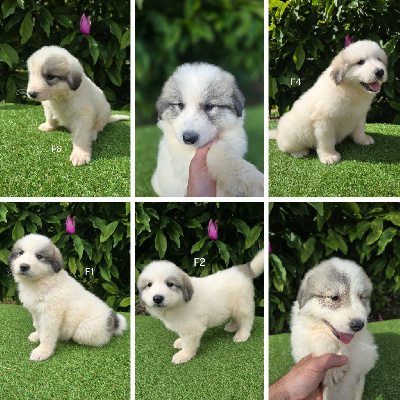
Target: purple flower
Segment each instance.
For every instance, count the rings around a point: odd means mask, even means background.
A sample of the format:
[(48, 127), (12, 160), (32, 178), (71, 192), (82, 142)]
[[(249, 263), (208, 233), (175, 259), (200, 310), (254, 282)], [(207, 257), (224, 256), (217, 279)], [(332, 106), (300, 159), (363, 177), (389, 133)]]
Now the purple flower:
[(85, 35), (89, 35), (90, 34), (91, 20), (91, 16), (87, 17), (86, 16), (84, 13), (81, 18), (80, 25), (80, 29), (81, 33)]
[(344, 47), (347, 47), (354, 42), (354, 36), (348, 37), (350, 36), (346, 35)]
[(66, 232), (69, 234), (75, 234), (75, 221), (76, 217), (74, 216), (71, 220), (71, 218), (69, 215), (66, 220)]
[(269, 243), (269, 254), (273, 253), (272, 252), (272, 249), (270, 241)]
[(215, 221), (215, 225), (212, 220), (213, 219), (210, 219), (208, 229), (208, 234), (209, 238), (213, 240), (217, 240), (218, 238), (218, 220)]

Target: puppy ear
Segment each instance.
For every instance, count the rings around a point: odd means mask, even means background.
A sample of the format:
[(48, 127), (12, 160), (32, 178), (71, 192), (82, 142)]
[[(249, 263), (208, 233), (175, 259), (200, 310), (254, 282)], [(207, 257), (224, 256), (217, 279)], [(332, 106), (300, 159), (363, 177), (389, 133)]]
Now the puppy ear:
[(313, 297), (307, 287), (308, 287), (308, 277), (304, 278), (301, 284), (296, 300), (297, 300), (299, 305), (299, 309), (300, 309)]
[(160, 96), (159, 96), (156, 103), (156, 107), (158, 116), (158, 119), (161, 119), (161, 116), (165, 110), (169, 107), (169, 103), (163, 98)]
[(245, 98), (235, 82), (234, 81), (232, 96), (232, 100), (237, 117), (241, 117), (244, 109), (245, 103)]
[(182, 271), (182, 275), (181, 277), (182, 281), (179, 287), (183, 293), (183, 297), (185, 302), (189, 302), (193, 296), (194, 290), (193, 286), (192, 286), (190, 278), (186, 273)]
[(341, 51), (333, 60), (331, 64), (332, 70), (330, 74), (331, 77), (335, 83), (337, 85), (341, 84), (346, 74), (349, 67), (348, 63), (344, 62)]
[(82, 82), (82, 73), (78, 71), (75, 71), (71, 70), (71, 72), (67, 75), (67, 79), (66, 80), (71, 90), (76, 91), (80, 86)]
[(12, 265), (10, 264), (17, 258), (19, 250), (21, 249), (16, 248), (15, 245), (14, 245), (11, 252), (8, 256), (7, 258), (8, 262), (8, 265)]
[(62, 255), (59, 249), (54, 245), (54, 253), (52, 257), (48, 259), (51, 265), (53, 270), (57, 273), (62, 269), (64, 265), (62, 257)]

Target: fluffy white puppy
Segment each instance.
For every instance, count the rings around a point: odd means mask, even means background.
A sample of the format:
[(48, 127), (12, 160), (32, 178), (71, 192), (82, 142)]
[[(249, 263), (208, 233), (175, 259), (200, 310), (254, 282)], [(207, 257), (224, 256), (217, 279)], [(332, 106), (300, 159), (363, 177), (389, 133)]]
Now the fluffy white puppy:
[(158, 126), (165, 133), (160, 142), (157, 167), (152, 179), (152, 185), (158, 196), (186, 196), (190, 163), (198, 148), (217, 140), (208, 152), (206, 161), (209, 173), (216, 182), (217, 188), (217, 196), (264, 196), (264, 176), (256, 167), (242, 158), (247, 150), (247, 137), (243, 128), (244, 118), (244, 97), (239, 89), (233, 76), (217, 67), (206, 63), (182, 64), (165, 83), (156, 105), (158, 113)]
[(291, 326), (291, 341), (293, 358), (297, 362), (310, 353), (321, 355), (327, 353), (334, 353), (347, 356), (349, 360), (347, 364), (341, 367), (334, 367), (327, 371), (323, 380), (323, 400), (361, 400), (366, 374), (375, 364), (378, 357), (377, 350), (373, 337), (366, 328), (370, 307), (369, 300), (372, 290), (372, 283), (361, 267), (354, 262), (337, 258), (331, 258), (321, 263), (307, 272), (301, 284), (297, 299), (293, 304)]
[(297, 158), (301, 158), (307, 155), (310, 149), (316, 149), (320, 161), (325, 164), (332, 164), (340, 161), (341, 156), (335, 149), (335, 144), (340, 143), (345, 137), (350, 135), (356, 144), (369, 145), (374, 143), (373, 137), (365, 134), (366, 115), (375, 96), (380, 90), (382, 83), (387, 80), (387, 55), (376, 42), (364, 40), (353, 43), (341, 51), (334, 59), (331, 64), (322, 74), (312, 88), (305, 92), (294, 104), (291, 110), (281, 117), (276, 131), (270, 131), (269, 139), (276, 139), (279, 149)]
[(80, 344), (92, 346), (103, 346), (115, 335), (121, 335), (127, 328), (126, 318), (116, 313), (97, 297), (86, 290), (64, 270), (62, 256), (59, 250), (48, 237), (36, 234), (30, 234), (16, 241), (8, 258), (14, 278), (18, 285), (19, 295), (22, 304), (32, 314), (35, 331), (29, 335), (28, 339), (33, 342), (40, 342), (39, 346), (33, 350), (30, 356), (30, 360), (37, 361), (45, 360), (53, 354), (58, 340), (66, 341), (71, 339)]
[(252, 280), (263, 272), (264, 266), (264, 252), (262, 249), (249, 264), (236, 266), (203, 278), (190, 277), (173, 263), (168, 261), (155, 261), (146, 266), (138, 280), (138, 285), (140, 301), (151, 315), (161, 320), (167, 328), (177, 333), (179, 337), (174, 343), (174, 348), (182, 349), (173, 356), (172, 362), (176, 364), (187, 362), (195, 356), (202, 336), (207, 328), (220, 325), (230, 319), (229, 323), (224, 327), (227, 332), (237, 332), (233, 338), (235, 342), (244, 342), (250, 337), (250, 333), (254, 319), (254, 289)]
[(39, 129), (45, 132), (55, 130), (60, 124), (70, 130), (72, 135), (73, 151), (69, 159), (75, 167), (91, 162), (92, 142), (97, 139), (97, 134), (104, 128), (107, 123), (122, 120), (128, 120), (129, 116), (119, 115), (110, 115), (110, 107), (102, 90), (93, 83), (85, 74), (80, 62), (65, 49), (57, 46), (44, 46), (31, 55), (27, 62), (29, 73), (29, 79), (27, 93), (31, 99), (42, 102), (44, 110), (46, 121), (40, 125)]

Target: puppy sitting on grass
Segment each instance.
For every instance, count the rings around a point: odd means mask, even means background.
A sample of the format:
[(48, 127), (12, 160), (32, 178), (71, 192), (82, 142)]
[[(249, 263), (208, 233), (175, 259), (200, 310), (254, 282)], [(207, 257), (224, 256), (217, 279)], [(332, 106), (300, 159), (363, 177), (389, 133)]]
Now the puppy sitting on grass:
[(31, 99), (42, 102), (44, 109), (46, 121), (38, 127), (45, 132), (55, 130), (59, 123), (70, 130), (72, 135), (73, 149), (70, 160), (75, 167), (91, 162), (92, 144), (97, 138), (97, 134), (104, 128), (107, 123), (122, 120), (128, 120), (129, 116), (119, 115), (110, 115), (110, 106), (106, 99), (104, 94), (85, 74), (80, 62), (65, 49), (57, 46), (45, 46), (38, 50), (30, 56), (27, 62), (29, 73), (29, 79), (27, 93)]

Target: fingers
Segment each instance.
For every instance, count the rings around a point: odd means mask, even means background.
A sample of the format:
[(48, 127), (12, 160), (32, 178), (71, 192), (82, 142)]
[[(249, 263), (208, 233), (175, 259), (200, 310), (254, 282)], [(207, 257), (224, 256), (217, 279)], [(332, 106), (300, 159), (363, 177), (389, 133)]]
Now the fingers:
[(310, 355), (314, 360), (316, 362), (315, 366), (318, 370), (322, 372), (333, 367), (340, 367), (348, 363), (348, 357), (343, 355), (339, 355), (331, 353), (330, 353), (325, 354), (320, 356), (316, 356), (312, 354)]

